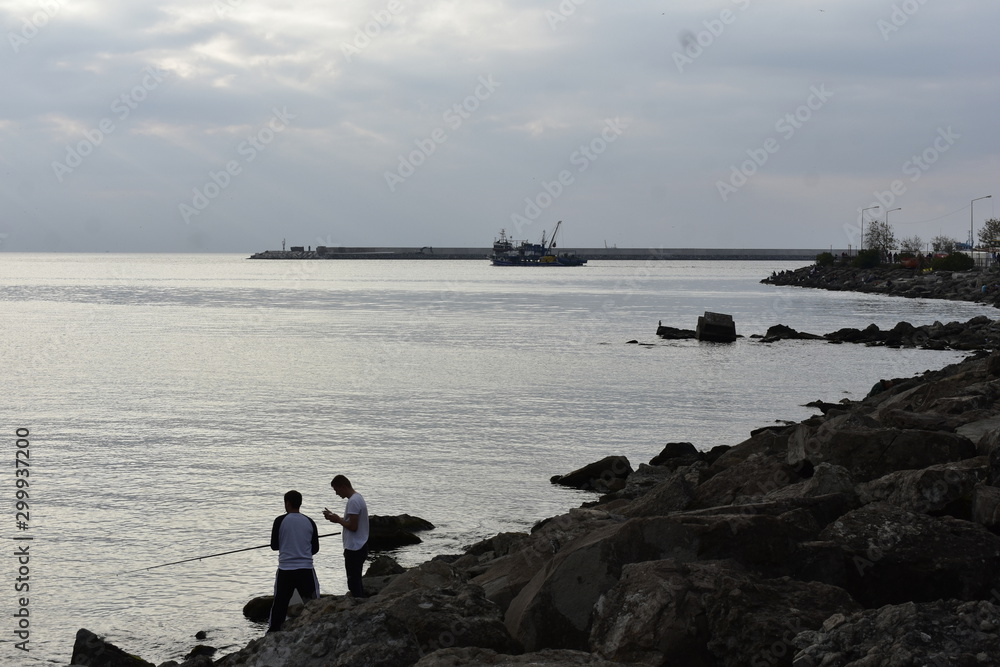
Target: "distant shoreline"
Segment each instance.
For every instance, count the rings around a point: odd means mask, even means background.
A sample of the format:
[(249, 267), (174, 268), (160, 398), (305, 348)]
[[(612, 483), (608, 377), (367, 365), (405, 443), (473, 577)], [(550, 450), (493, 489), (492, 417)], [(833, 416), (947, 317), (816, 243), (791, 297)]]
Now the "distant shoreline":
[[(814, 261), (819, 253), (831, 251), (827, 249), (722, 249), (700, 248), (560, 248), (558, 252), (569, 252), (590, 260), (767, 260)], [(294, 250), (268, 250), (253, 254), (248, 259), (280, 260), (307, 259), (338, 259), (343, 260), (366, 259), (395, 259), (486, 260), (492, 252), (492, 248), (378, 247), (341, 247), (319, 246), (315, 249), (301, 249), (293, 246)]]

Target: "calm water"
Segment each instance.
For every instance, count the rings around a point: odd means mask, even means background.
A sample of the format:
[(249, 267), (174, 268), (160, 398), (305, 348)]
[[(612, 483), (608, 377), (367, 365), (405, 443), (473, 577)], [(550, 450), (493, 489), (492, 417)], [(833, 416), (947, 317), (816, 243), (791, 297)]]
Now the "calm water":
[[(761, 333), (777, 322), (817, 334), (855, 325), (962, 320), (993, 311), (976, 305), (760, 286), (759, 278), (799, 262), (594, 262), (585, 268), (493, 268), (485, 261), (249, 261), (237, 255), (143, 255), (1, 254), (0, 259), (0, 364), (4, 385), (0, 424), (7, 465), (4, 577), (0, 634), (0, 664), (68, 663), (75, 631), (84, 626), (150, 661), (181, 659), (204, 629), (210, 645), (232, 651), (264, 631), (241, 617), (243, 603), (271, 589), (276, 558), (269, 548), (127, 575), (126, 570), (266, 543), (284, 491), (295, 487), (305, 495), (304, 512), (321, 520), (322, 507), (343, 508), (328, 485), (334, 473), (348, 474), (375, 514), (413, 513), (437, 524), (420, 545), (396, 554), (408, 566), (504, 530), (522, 530), (591, 496), (550, 486), (548, 478), (612, 453), (626, 454), (635, 466), (652, 458), (668, 441), (692, 441), (700, 448), (739, 443), (752, 429), (780, 419), (800, 420), (810, 414), (802, 402), (862, 397), (879, 377), (907, 376), (954, 361), (962, 355), (801, 342), (764, 345), (745, 338), (730, 346), (656, 340), (656, 322), (692, 329), (703, 310), (731, 313), (741, 334)], [(31, 535), (30, 654), (15, 650), (14, 535)], [(15, 434), (15, 428), (30, 429), (30, 529), (14, 529)], [(337, 537), (323, 540), (316, 566), (324, 593), (345, 592), (340, 543)], [(631, 339), (657, 344), (653, 348), (624, 344)]]

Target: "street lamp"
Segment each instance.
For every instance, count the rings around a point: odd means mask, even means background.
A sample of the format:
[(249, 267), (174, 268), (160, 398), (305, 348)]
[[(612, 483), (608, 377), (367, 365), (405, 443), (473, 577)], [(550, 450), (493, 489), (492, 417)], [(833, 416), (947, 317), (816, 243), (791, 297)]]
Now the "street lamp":
[[(885, 214), (885, 218), (886, 232), (888, 232), (889, 226), (889, 213), (895, 211), (901, 210), (901, 207), (891, 209), (887, 210)], [(885, 250), (888, 251), (888, 248)]]
[(864, 222), (864, 211), (871, 210), (880, 208), (878, 205), (862, 209), (861, 214), (861, 240), (860, 249), (863, 250), (864, 238), (863, 226)]
[(973, 242), (974, 236), (973, 226), (974, 222), (973, 214), (974, 202), (983, 199), (992, 197), (992, 195), (986, 195), (988, 196), (981, 197), (971, 200), (970, 205), (970, 255), (975, 243)]

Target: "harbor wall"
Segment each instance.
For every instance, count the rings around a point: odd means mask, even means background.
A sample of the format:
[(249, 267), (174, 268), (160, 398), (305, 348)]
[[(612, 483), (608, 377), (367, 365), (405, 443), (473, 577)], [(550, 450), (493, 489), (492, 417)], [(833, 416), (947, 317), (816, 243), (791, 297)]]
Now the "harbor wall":
[[(694, 248), (571, 248), (557, 247), (559, 253), (573, 253), (589, 260), (770, 260), (813, 261), (818, 253), (833, 252), (836, 256), (846, 251), (841, 249), (742, 249)], [(492, 247), (474, 248), (448, 247), (344, 247), (320, 246), (314, 249), (302, 250), (269, 250), (254, 254), (249, 259), (482, 259), (487, 259), (492, 252)]]

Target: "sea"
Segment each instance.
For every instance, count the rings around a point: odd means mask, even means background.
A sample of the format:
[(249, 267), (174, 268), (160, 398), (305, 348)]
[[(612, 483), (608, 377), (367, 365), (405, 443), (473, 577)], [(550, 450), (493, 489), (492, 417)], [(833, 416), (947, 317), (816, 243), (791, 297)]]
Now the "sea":
[[(5, 515), (0, 517), (0, 665), (69, 664), (76, 630), (86, 628), (153, 663), (182, 659), (199, 642), (231, 653), (265, 632), (241, 614), (246, 601), (271, 592), (277, 555), (265, 546), (286, 490), (299, 490), (322, 535), (340, 528), (321, 519), (324, 506), (340, 513), (344, 503), (329, 487), (332, 476), (345, 473), (376, 515), (411, 514), (434, 523), (420, 543), (391, 554), (407, 567), (505, 531), (518, 531), (595, 498), (590, 493), (554, 486), (549, 479), (611, 454), (626, 455), (634, 468), (649, 461), (669, 442), (689, 441), (700, 449), (740, 443), (756, 428), (816, 413), (805, 402), (863, 398), (880, 378), (908, 377), (960, 360), (965, 354), (792, 340), (767, 345), (751, 337), (778, 323), (819, 335), (845, 327), (961, 321), (994, 311), (978, 304), (768, 286), (759, 280), (803, 261), (592, 261), (584, 267), (492, 267), (488, 261), (384, 260), (248, 260), (246, 254), (0, 254), (0, 457), (6, 460), (0, 480)], [(732, 314), (741, 338), (733, 344), (659, 340), (657, 324), (693, 329), (705, 311)], [(315, 563), (323, 593), (345, 593), (341, 537), (323, 538)]]

